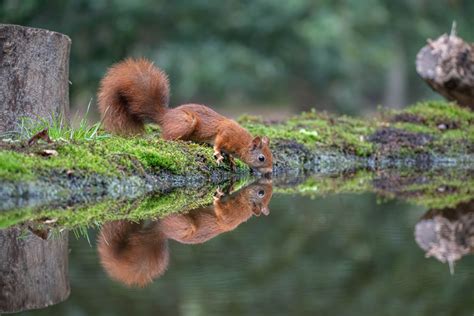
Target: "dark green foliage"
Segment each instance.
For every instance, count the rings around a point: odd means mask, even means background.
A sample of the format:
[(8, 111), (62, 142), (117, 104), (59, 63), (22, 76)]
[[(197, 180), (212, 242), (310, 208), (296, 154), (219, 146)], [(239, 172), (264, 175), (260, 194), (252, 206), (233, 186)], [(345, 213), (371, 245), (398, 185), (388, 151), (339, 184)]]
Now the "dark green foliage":
[(416, 75), (413, 65), (416, 53), (425, 43), (427, 38), (433, 38), (449, 31), (453, 20), (457, 22), (460, 35), (469, 41), (473, 41), (474, 3), (468, 0), (454, 1), (429, 1), (417, 0), (389, 1), (321, 1), (299, 0), (288, 2), (263, 0), (251, 1), (151, 1), (89, 0), (17, 1), (7, 0), (0, 3), (0, 21), (50, 29), (67, 34), (72, 38), (71, 65), (71, 88), (73, 105), (86, 104), (95, 93), (98, 81), (108, 66), (127, 56), (145, 56), (154, 60), (170, 74), (172, 86), (172, 104), (192, 101), (209, 103), (218, 107), (225, 104), (241, 110), (243, 105), (266, 104), (306, 107), (311, 106), (349, 113), (355, 113), (380, 104), (402, 106), (432, 95), (429, 89)]

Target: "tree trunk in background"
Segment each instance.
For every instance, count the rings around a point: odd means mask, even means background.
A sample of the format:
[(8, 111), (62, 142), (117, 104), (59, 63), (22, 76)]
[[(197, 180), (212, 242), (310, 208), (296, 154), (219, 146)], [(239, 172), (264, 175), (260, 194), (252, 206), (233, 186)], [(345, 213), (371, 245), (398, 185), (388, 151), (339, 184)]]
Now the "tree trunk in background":
[(406, 105), (406, 99), (407, 67), (407, 63), (401, 41), (398, 41), (393, 52), (394, 57), (389, 64), (389, 68), (386, 74), (385, 86), (384, 101), (383, 105), (387, 107), (399, 109)]
[(42, 118), (49, 118), (60, 115), (67, 117), (69, 110), (69, 56), (71, 40), (65, 35), (50, 31), (13, 25), (0, 24), (0, 132), (12, 131), (18, 128), (18, 123), (21, 117)]
[(419, 51), (416, 60), (416, 68), (418, 73), (428, 84), (432, 88), (449, 100), (456, 101), (459, 105), (469, 107), (474, 110), (474, 45), (470, 43), (465, 42), (455, 34), (454, 28), (451, 35), (444, 34), (435, 41), (428, 40), (428, 44)]
[[(21, 117), (42, 118), (48, 119), (54, 116), (63, 115), (65, 120), (68, 120), (69, 102), (69, 54), (71, 42), (67, 36), (55, 32), (13, 25), (0, 24), (0, 133), (16, 130)], [(26, 235), (22, 236), (22, 230), (16, 227), (0, 231), (0, 313), (40, 308), (61, 302), (69, 296), (70, 290), (68, 278), (68, 232), (63, 232), (56, 236), (44, 239), (26, 230)]]
[(68, 233), (64, 231), (46, 240), (28, 231), (26, 236), (22, 236), (22, 229), (13, 227), (5, 230), (0, 230), (0, 313), (42, 308), (61, 302), (69, 296), (70, 290), (68, 276)]

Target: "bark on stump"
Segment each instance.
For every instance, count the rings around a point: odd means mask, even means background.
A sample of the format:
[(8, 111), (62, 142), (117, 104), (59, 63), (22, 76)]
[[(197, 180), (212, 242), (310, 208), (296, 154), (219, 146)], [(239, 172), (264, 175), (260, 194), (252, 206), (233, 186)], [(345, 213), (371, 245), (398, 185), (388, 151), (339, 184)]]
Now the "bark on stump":
[[(55, 32), (13, 25), (0, 24), (0, 133), (18, 130), (18, 123), (23, 116), (35, 119), (48, 119), (62, 115), (67, 121), (69, 108), (69, 97), (68, 88), (70, 39), (66, 36)], [(30, 232), (23, 236), (20, 228), (10, 228), (5, 230), (0, 230), (0, 313), (40, 308), (61, 302), (69, 296), (70, 290), (68, 278), (68, 232), (63, 232), (57, 236), (44, 239)]]
[(69, 109), (69, 56), (71, 40), (65, 35), (50, 31), (14, 25), (0, 24), (0, 132), (18, 130), (18, 123), (22, 117), (30, 117), (34, 119), (43, 118), (49, 119), (53, 116), (57, 117), (61, 115), (67, 117)]
[(418, 73), (428, 84), (431, 88), (442, 95), (449, 100), (455, 101), (460, 105), (474, 109), (474, 44), (465, 42), (455, 34), (455, 26), (450, 35), (444, 34), (434, 41), (428, 39), (428, 45), (424, 46), (419, 52), (416, 59), (416, 69)]

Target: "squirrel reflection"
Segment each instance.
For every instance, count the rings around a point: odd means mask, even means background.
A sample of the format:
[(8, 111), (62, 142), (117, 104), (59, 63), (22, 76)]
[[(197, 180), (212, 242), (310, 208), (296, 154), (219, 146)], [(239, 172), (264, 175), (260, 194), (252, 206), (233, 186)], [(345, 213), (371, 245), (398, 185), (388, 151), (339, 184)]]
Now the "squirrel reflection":
[(145, 286), (164, 273), (168, 265), (169, 260), (168, 239), (172, 239), (184, 244), (196, 244), (205, 242), (220, 234), (234, 229), (243, 222), (247, 221), (251, 216), (268, 215), (269, 211), (268, 205), (272, 195), (272, 181), (267, 179), (262, 179), (228, 195), (219, 190), (215, 192), (213, 205), (193, 209), (184, 214), (173, 214), (157, 221), (136, 223), (120, 220), (107, 223), (103, 225), (98, 238), (98, 251), (101, 263), (110, 277), (129, 286)]
[(440, 261), (449, 264), (451, 273), (454, 273), (454, 263), (466, 255), (474, 253), (474, 200), (462, 203), (452, 208), (448, 208), (436, 210), (436, 209), (429, 210), (420, 220), (416, 225), (415, 230), (415, 237), (416, 241), (421, 248), (426, 251), (426, 256), (429, 257), (433, 256)]

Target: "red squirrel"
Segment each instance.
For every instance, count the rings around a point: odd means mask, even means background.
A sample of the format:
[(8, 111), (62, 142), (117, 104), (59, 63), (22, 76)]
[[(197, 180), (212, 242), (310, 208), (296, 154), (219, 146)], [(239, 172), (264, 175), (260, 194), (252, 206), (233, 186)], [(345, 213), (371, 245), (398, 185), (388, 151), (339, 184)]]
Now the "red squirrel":
[(220, 234), (231, 231), (254, 215), (258, 216), (262, 214), (268, 215), (269, 211), (268, 205), (272, 196), (272, 181), (267, 179), (262, 179), (250, 185), (228, 195), (224, 195), (218, 190), (211, 205), (190, 210), (184, 214), (171, 214), (157, 221), (136, 223), (122, 220), (105, 223), (102, 227), (97, 240), (97, 249), (102, 266), (110, 277), (126, 285), (143, 287), (164, 274), (169, 263), (169, 256), (168, 239), (176, 240), (181, 243), (190, 244), (204, 243)]
[(232, 157), (239, 158), (252, 168), (264, 174), (272, 173), (272, 154), (269, 147), (270, 141), (268, 137), (253, 136), (236, 122), (219, 114), (207, 106), (196, 104), (186, 104), (173, 108), (168, 108), (169, 96), (169, 82), (166, 74), (146, 59), (127, 59), (112, 66), (101, 81), (98, 96), (98, 105), (105, 129), (116, 134), (127, 135), (135, 135), (144, 132), (144, 123), (150, 121), (154, 122), (161, 126), (163, 138), (167, 140), (185, 140), (214, 145), (214, 157), (219, 165), (224, 159), (223, 153), (228, 154), (232, 168), (236, 167)]

